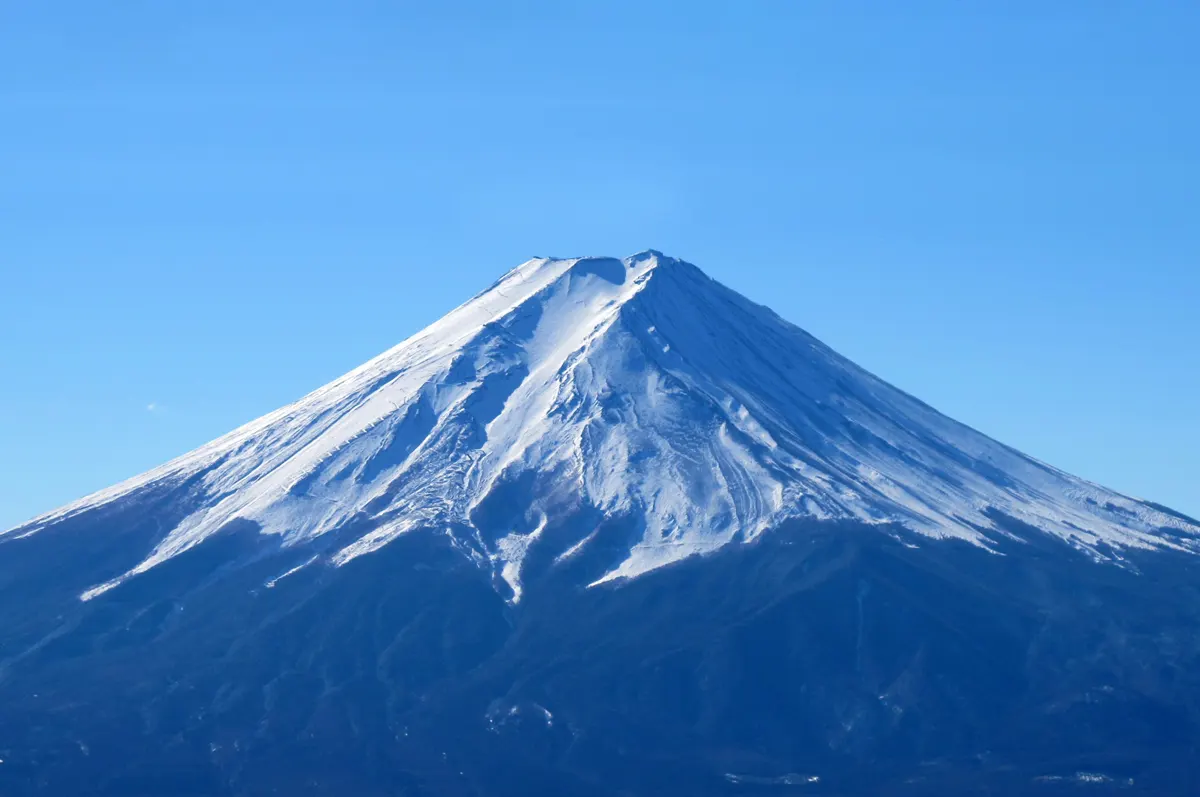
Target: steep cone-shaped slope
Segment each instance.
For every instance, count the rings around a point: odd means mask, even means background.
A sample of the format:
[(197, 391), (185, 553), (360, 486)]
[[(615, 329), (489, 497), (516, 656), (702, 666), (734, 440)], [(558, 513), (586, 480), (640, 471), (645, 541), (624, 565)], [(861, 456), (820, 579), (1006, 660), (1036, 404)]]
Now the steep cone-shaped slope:
[[(626, 519), (627, 530), (594, 582), (631, 576), (756, 535), (792, 517), (894, 522), (934, 537), (958, 536), (986, 546), (1001, 531), (987, 513), (997, 511), (1096, 552), (1129, 546), (1195, 547), (1196, 525), (1049, 468), (956, 423), (853, 365), (796, 327), (711, 280), (690, 265), (650, 251), (622, 261), (598, 258), (528, 261), (439, 322), (332, 384), (158, 470), (34, 521), (15, 533), (28, 533), (155, 485), (198, 484), (203, 497), (131, 572), (143, 572), (239, 520), (295, 544), (353, 526), (355, 540), (340, 539), (331, 561), (342, 563), (415, 528), (443, 528), (481, 565), (494, 568), (518, 598), (526, 554), (535, 545), (559, 563), (586, 552), (598, 517)], [(88, 590), (88, 597), (120, 583), (120, 578)]]

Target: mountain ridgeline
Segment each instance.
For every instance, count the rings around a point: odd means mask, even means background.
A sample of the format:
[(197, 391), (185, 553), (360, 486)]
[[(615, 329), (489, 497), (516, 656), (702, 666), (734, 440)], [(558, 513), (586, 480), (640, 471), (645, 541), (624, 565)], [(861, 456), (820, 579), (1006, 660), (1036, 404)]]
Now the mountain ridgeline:
[(851, 363), (808, 334), (682, 262), (652, 251), (625, 258), (533, 259), (428, 328), (327, 386), (161, 467), (0, 535), (0, 793), (52, 795), (737, 795), (1196, 794), (1200, 773), (1200, 523), (1166, 508), (1120, 495), (1034, 460), (950, 419)]

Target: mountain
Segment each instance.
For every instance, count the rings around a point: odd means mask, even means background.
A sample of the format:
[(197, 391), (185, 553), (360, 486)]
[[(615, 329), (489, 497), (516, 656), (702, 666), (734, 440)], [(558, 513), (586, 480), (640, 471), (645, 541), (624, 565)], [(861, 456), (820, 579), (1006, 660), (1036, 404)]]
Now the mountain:
[(164, 466), (0, 534), (0, 791), (6, 794), (435, 794), (490, 795), (1195, 793), (1200, 762), (1200, 522), (1067, 475), (967, 428), (859, 368), (784, 319), (713, 281), (694, 266), (649, 250), (629, 258), (531, 259), (430, 327), (332, 383)]
[(156, 470), (33, 521), (15, 533), (27, 534), (151, 489), (193, 484), (203, 496), (132, 571), (83, 593), (88, 599), (197, 545), (239, 519), (291, 546), (354, 524), (363, 530), (331, 555), (334, 565), (371, 552), (411, 529), (442, 527), (481, 566), (497, 570), (517, 600), (527, 552), (535, 542), (561, 562), (587, 550), (597, 524), (587, 518), (624, 519), (631, 542), (592, 583), (635, 577), (687, 556), (750, 540), (791, 518), (897, 522), (934, 537), (954, 536), (988, 547), (989, 534), (1005, 533), (987, 513), (997, 510), (1102, 556), (1112, 547), (1194, 547), (1194, 523), (1055, 471), (948, 419), (848, 362), (804, 332), (720, 285), (689, 264), (650, 251), (623, 261), (599, 258), (529, 261), (434, 325), (361, 367), (295, 403)]

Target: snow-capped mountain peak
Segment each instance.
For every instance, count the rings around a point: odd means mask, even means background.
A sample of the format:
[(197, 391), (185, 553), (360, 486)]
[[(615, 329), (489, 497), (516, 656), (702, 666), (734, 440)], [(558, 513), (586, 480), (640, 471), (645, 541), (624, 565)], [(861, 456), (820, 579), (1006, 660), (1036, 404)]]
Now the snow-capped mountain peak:
[[(27, 534), (147, 488), (199, 483), (204, 498), (129, 575), (147, 570), (242, 519), (296, 546), (342, 531), (330, 556), (335, 565), (376, 550), (398, 535), (419, 530), (445, 531), (479, 566), (492, 568), (519, 600), (530, 550), (539, 549), (542, 560), (563, 564), (591, 549), (602, 527), (622, 528), (616, 552), (590, 584), (637, 576), (682, 558), (753, 539), (790, 518), (853, 519), (988, 545), (996, 511), (1091, 550), (1123, 546), (1193, 548), (1200, 530), (1189, 521), (1062, 473), (962, 426), (860, 369), (793, 325), (708, 278), (697, 267), (650, 250), (628, 258), (534, 259), (522, 264), (439, 321), (371, 361), (301, 399), (164, 466), (33, 521), (9, 533)], [(122, 582), (123, 577), (85, 593), (89, 598)]]

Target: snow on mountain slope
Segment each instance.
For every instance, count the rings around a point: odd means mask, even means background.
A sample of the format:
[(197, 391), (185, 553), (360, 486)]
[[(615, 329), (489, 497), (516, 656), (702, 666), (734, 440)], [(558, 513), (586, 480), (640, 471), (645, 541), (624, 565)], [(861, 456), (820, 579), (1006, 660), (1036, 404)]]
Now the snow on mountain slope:
[[(166, 465), (34, 520), (8, 533), (29, 534), (143, 489), (199, 479), (207, 500), (169, 532), (132, 575), (187, 550), (236, 519), (250, 520), (293, 545), (351, 526), (363, 532), (333, 555), (336, 564), (373, 551), (396, 536), (418, 528), (444, 529), (470, 558), (500, 574), (519, 600), (525, 556), (532, 546), (545, 546), (561, 562), (587, 549), (600, 518), (624, 518), (636, 532), (630, 546), (595, 583), (638, 575), (693, 554), (752, 539), (792, 516), (899, 523), (932, 537), (959, 537), (983, 546), (999, 530), (986, 513), (990, 508), (1094, 551), (1123, 546), (1198, 549), (1200, 527), (1042, 464), (945, 417), (855, 366), (798, 328), (710, 279), (695, 267), (652, 251), (626, 258), (538, 259), (528, 261), (430, 327), (327, 386)], [(84, 593), (88, 598), (120, 583), (119, 579)]]

